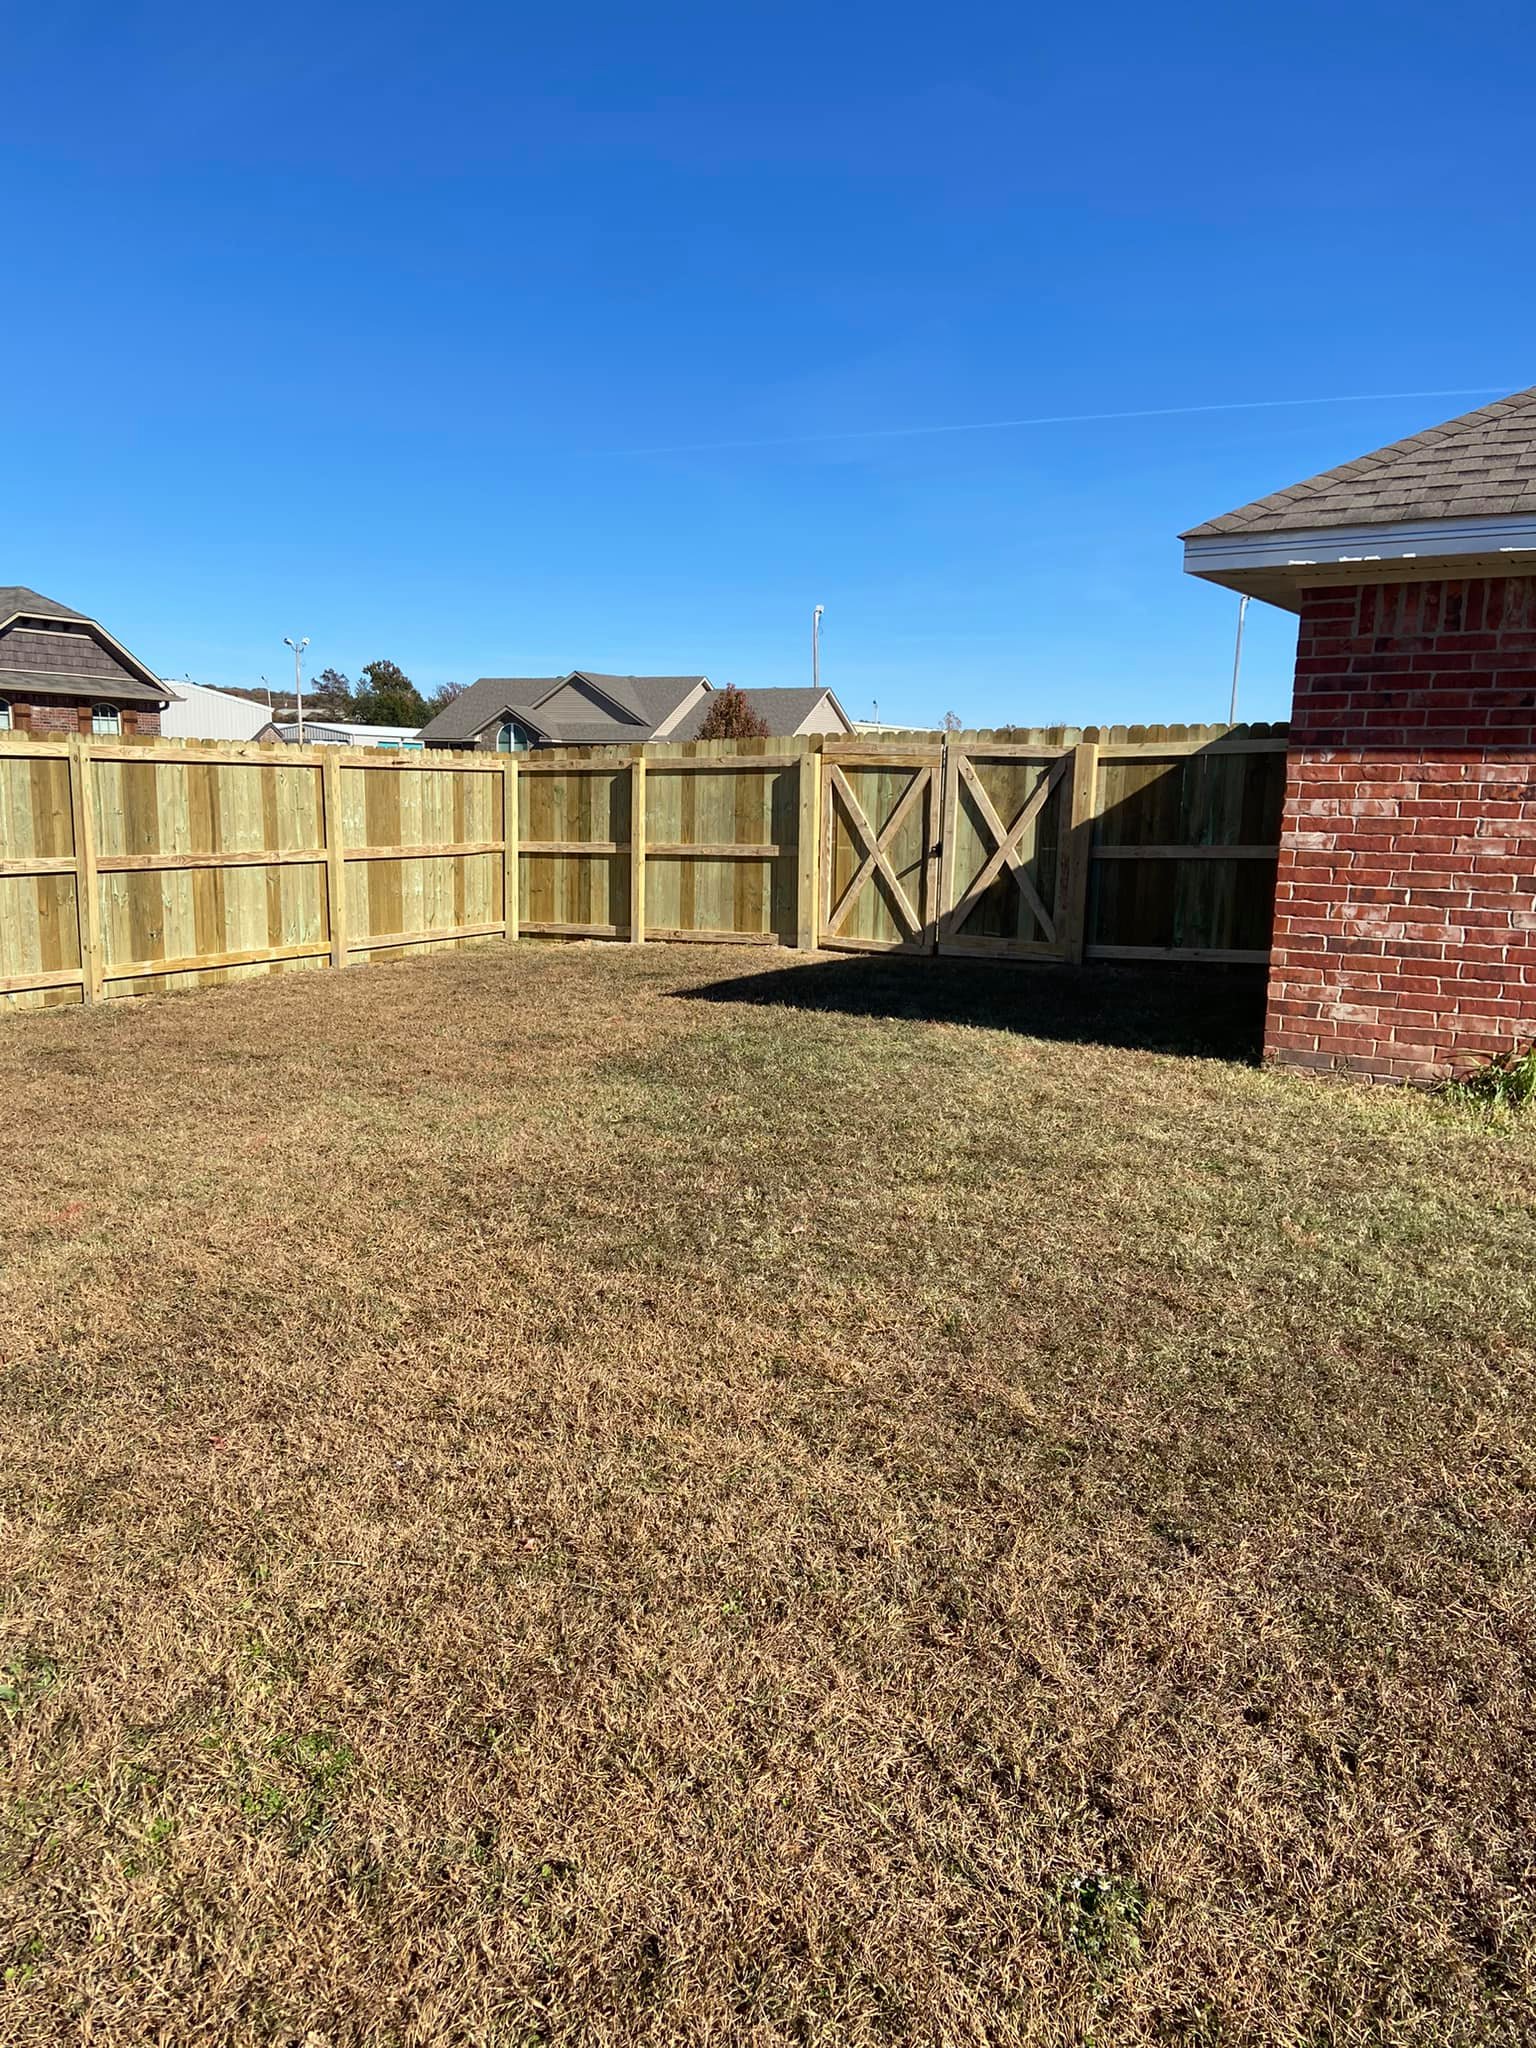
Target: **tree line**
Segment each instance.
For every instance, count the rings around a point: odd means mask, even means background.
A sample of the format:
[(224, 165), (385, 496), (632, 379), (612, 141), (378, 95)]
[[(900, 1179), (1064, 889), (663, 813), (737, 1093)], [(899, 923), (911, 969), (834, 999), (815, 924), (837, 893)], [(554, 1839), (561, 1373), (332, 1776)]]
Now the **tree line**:
[[(303, 689), (304, 716), (379, 726), (421, 727), (460, 695), (464, 686), (450, 680), (426, 696), (394, 661), (379, 659), (364, 665), (356, 682), (334, 668), (326, 668)], [(274, 717), (292, 717), (297, 709), (293, 690), (245, 688), (229, 688), (228, 693), (260, 703), (270, 703)]]

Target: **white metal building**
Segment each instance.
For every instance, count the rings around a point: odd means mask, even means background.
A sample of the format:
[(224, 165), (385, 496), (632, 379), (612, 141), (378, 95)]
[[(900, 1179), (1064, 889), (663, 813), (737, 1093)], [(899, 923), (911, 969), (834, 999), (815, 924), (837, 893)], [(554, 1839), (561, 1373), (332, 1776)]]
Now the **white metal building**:
[(164, 737), (193, 738), (236, 742), (252, 740), (272, 715), (265, 705), (187, 681), (166, 682), (165, 687), (172, 695), (161, 715), (160, 730)]
[[(422, 751), (421, 728), (387, 726), (337, 720), (320, 715), (312, 717), (306, 715), (303, 724), (303, 740), (305, 745), (349, 745), (389, 750)], [(269, 723), (264, 716), (262, 724), (263, 736), (279, 739), (291, 745), (299, 742), (298, 722), (287, 718)]]

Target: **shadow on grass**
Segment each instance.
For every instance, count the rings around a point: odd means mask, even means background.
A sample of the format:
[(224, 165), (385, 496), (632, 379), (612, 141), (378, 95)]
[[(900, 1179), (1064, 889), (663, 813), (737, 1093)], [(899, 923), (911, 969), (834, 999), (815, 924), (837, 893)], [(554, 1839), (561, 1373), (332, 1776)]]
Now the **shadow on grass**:
[(1262, 968), (1209, 966), (1204, 964), (1047, 966), (868, 955), (822, 956), (803, 964), (733, 977), (675, 992), (687, 999), (797, 1008), (876, 1018), (964, 1024), (1067, 1042), (1257, 1063), (1262, 1045), (1266, 975)]

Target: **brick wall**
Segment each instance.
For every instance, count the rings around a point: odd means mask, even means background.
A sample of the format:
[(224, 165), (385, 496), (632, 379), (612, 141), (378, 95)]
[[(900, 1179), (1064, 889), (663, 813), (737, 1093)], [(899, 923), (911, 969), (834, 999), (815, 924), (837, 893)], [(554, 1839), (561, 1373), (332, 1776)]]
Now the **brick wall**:
[(1266, 1032), (1266, 1056), (1287, 1065), (1344, 1070), (1382, 1079), (1426, 1079), (1467, 1068), (1498, 1049), (1536, 1037), (1536, 578), (1500, 578), (1304, 590)]
[[(43, 737), (90, 735), (92, 706), (90, 702), (74, 698), (48, 699), (33, 694), (26, 699), (11, 700), (12, 725), (15, 730)], [(158, 708), (123, 707), (121, 712), (124, 735), (158, 736), (160, 732), (160, 712)]]

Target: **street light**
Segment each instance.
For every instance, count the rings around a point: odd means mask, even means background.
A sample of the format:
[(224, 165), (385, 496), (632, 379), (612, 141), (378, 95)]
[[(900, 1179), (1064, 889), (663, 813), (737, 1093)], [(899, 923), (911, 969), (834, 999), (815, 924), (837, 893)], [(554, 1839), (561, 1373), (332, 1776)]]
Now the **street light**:
[(297, 719), (297, 744), (302, 746), (304, 742), (304, 725), (301, 686), (301, 666), (303, 653), (309, 643), (309, 636), (296, 640), (284, 635), (284, 644), (294, 651), (295, 694)]
[(824, 605), (819, 604), (814, 607), (813, 618), (813, 686), (819, 688), (819, 637), (821, 620), (825, 609)]

